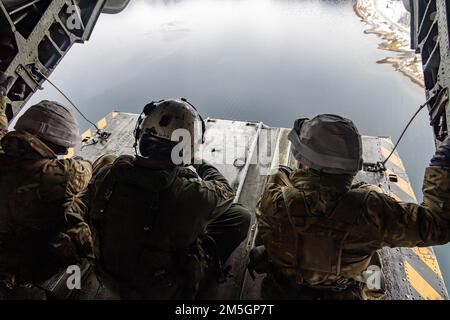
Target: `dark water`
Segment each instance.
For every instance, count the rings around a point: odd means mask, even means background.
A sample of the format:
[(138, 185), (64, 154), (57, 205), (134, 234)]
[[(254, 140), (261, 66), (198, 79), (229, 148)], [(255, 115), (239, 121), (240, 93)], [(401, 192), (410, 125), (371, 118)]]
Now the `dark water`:
[[(388, 65), (376, 65), (376, 61), (389, 54), (376, 48), (380, 40), (376, 36), (363, 34), (364, 26), (352, 10), (351, 1), (275, 0), (206, 0), (166, 1), (136, 0), (120, 15), (102, 15), (90, 41), (86, 45), (74, 47), (51, 77), (59, 84), (91, 119), (98, 120), (113, 109), (138, 113), (147, 102), (163, 98), (186, 97), (206, 116), (245, 120), (259, 120), (273, 126), (290, 126), (296, 117), (313, 116), (319, 113), (337, 113), (354, 119), (362, 134), (397, 137), (410, 117), (424, 100), (424, 91)], [(399, 149), (419, 200), (424, 169), (434, 149), (431, 131), (425, 111), (415, 121)], [(63, 100), (46, 84), (45, 91), (35, 95), (31, 103), (44, 98)], [(443, 250), (439, 250), (441, 266), (450, 275), (450, 266)]]

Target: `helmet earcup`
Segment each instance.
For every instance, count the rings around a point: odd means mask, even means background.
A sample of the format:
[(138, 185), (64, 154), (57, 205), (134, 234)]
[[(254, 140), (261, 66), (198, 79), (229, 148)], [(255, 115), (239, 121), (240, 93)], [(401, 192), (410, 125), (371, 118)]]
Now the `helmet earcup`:
[(205, 142), (205, 138), (206, 126), (205, 122), (203, 118), (198, 111), (194, 105), (189, 102), (186, 98), (181, 98), (180, 100), (189, 104), (197, 113), (201, 121), (202, 131), (201, 143), (203, 144)]

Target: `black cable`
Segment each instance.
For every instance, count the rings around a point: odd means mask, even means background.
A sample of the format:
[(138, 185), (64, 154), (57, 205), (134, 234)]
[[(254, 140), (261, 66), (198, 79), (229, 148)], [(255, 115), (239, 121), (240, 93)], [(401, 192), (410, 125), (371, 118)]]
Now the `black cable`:
[(97, 133), (101, 133), (101, 131), (97, 126), (96, 124), (91, 121), (81, 112), (67, 95), (61, 90), (50, 80), (43, 74), (39, 70), (35, 69), (36, 71), (61, 94), (73, 107), (83, 118), (84, 120), (94, 126), (97, 132)]
[(407, 130), (411, 124), (412, 122), (420, 112), (431, 100), (435, 96), (431, 97), (423, 104), (422, 105), (421, 104), (419, 108), (411, 118), (405, 127), (397, 141), (394, 147), (390, 153), (386, 158), (385, 160), (381, 162), (382, 168), (385, 168), (385, 165), (395, 151), (402, 139)]

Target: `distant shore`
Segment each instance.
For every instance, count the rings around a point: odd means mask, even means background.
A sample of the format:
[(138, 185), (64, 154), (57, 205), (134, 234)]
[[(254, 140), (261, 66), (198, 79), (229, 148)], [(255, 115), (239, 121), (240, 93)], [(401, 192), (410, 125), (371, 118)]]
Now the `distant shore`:
[(376, 63), (383, 64), (387, 63), (392, 65), (395, 69), (409, 78), (417, 85), (424, 87), (424, 82), (420, 57), (410, 47), (409, 20), (409, 13), (401, 12), (398, 7), (401, 2), (392, 4), (389, 0), (353, 0), (353, 6), (355, 13), (370, 27), (363, 32), (370, 34), (377, 34), (383, 41), (379, 44), (379, 48), (386, 51), (395, 52), (395, 56), (386, 57)]

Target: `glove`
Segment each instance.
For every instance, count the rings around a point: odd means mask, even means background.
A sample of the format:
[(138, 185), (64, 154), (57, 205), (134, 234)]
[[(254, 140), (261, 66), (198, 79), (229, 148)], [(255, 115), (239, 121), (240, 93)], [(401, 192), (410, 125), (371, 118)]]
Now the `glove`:
[(67, 230), (60, 232), (53, 238), (48, 243), (51, 251), (59, 260), (61, 264), (65, 266), (79, 263), (82, 258), (94, 259), (93, 246), (94, 248), (92, 235), (89, 227), (85, 222), (81, 222)]
[(61, 266), (65, 266), (72, 265), (76, 264), (80, 262), (80, 257), (78, 254), (77, 249), (74, 243), (69, 235), (65, 233), (60, 232), (53, 238), (48, 243), (50, 250), (58, 259)]
[(262, 245), (257, 247), (252, 248), (249, 254), (249, 263), (247, 267), (249, 271), (249, 273), (253, 280), (255, 280), (255, 273), (260, 274), (267, 273), (272, 270), (272, 265), (268, 256), (265, 246)]
[(94, 249), (93, 251), (94, 246), (92, 234), (90, 228), (85, 222), (81, 222), (76, 225), (65, 232), (71, 239), (75, 245), (77, 249), (77, 253), (82, 257), (90, 258), (93, 259), (94, 257)]
[(4, 72), (0, 71), (0, 96), (5, 96), (7, 92), (7, 90), (9, 86), (14, 79), (13, 77), (8, 77)]
[(430, 166), (435, 166), (450, 167), (450, 136), (448, 136), (440, 145), (437, 149), (435, 153), (430, 162)]

